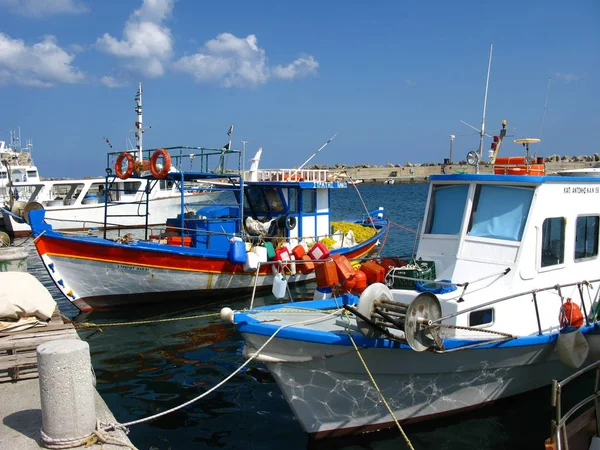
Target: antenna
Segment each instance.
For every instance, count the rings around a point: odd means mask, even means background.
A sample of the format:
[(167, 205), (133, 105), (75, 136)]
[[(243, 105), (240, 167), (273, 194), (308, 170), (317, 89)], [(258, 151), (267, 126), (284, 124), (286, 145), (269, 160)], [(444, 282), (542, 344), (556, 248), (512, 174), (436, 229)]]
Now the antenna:
[(298, 173), (306, 164), (324, 148), (337, 136), (337, 132), (324, 144), (314, 153), (298, 168), (290, 175), (290, 177)]
[(135, 110), (137, 114), (137, 120), (135, 123), (135, 129), (130, 131), (134, 131), (136, 139), (136, 147), (138, 151), (138, 159), (140, 162), (143, 158), (142, 153), (143, 148), (142, 143), (142, 135), (146, 130), (152, 128), (149, 126), (143, 129), (142, 122), (142, 84), (143, 83), (139, 82), (138, 89), (135, 99), (136, 105)]
[(546, 95), (544, 105), (543, 113), (542, 118), (539, 135), (540, 139), (542, 138), (542, 134), (545, 120), (545, 117), (547, 109), (548, 98), (550, 89), (551, 81), (551, 77), (548, 78), (548, 79)]
[(493, 44), (491, 44), (490, 48), (488, 68), (487, 75), (485, 92), (483, 110), (482, 121), (480, 133), (479, 155), (481, 159), (483, 156), (483, 144), (485, 133), (485, 121), (487, 102), (489, 83), (490, 73), (491, 69), (493, 46)]

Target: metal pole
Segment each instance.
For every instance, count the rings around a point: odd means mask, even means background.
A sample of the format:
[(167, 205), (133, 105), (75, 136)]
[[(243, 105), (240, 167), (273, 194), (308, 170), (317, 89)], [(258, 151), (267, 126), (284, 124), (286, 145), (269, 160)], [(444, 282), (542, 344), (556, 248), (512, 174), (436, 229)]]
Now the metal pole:
[(485, 120), (487, 101), (489, 82), (491, 67), (493, 47), (493, 43), (490, 47), (489, 59), (487, 77), (486, 82), (486, 86), (484, 100), (483, 110), (482, 123), (480, 133), (480, 140), (479, 151), (480, 161), (483, 157), (483, 144), (485, 133)]
[(450, 141), (450, 145), (449, 160), (450, 164), (452, 164), (453, 152), (453, 140), (454, 140), (456, 136), (454, 135), (449, 135)]
[(242, 172), (246, 171), (245, 170), (245, 161), (246, 149), (246, 145), (248, 142), (249, 141), (242, 140), (243, 147), (242, 160)]

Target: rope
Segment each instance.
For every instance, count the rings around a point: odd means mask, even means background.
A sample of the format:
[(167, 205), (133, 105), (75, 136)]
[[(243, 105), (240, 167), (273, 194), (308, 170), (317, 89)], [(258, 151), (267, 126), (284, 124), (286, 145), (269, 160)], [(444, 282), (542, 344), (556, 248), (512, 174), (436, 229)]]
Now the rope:
[[(40, 430), (44, 447), (52, 449), (66, 449), (75, 448), (83, 446), (87, 448), (95, 444), (100, 444), (103, 449), (104, 444), (109, 444), (121, 446), (134, 450), (138, 450), (136, 447), (129, 443), (105, 434), (106, 430), (101, 428), (101, 423), (97, 420), (96, 428), (90, 435), (78, 438), (72, 438), (54, 439), (45, 434), (43, 430)], [(113, 429), (120, 428), (115, 426)]]
[(349, 329), (348, 330), (348, 335), (355, 349), (358, 356), (379, 396), (386, 407), (389, 413), (393, 419), (396, 425), (403, 437), (408, 448), (414, 450), (414, 448), (411, 443), (389, 405), (371, 373), (358, 348), (353, 338)]
[(404, 230), (414, 234), (417, 235), (418, 235), (418, 231), (414, 230), (408, 228), (391, 221), (389, 221), (389, 224), (397, 227)]
[(257, 351), (244, 362), (241, 366), (220, 382), (202, 394), (178, 406), (151, 416), (122, 424), (110, 424), (104, 428), (104, 431), (109, 431), (116, 428), (123, 428), (153, 420), (186, 407), (205, 397), (223, 385), (241, 371), (262, 352), (265, 347), (272, 341), (279, 332), (285, 328), (292, 326), (304, 325), (318, 322), (326, 320), (330, 317), (335, 315), (339, 315), (341, 311), (338, 310), (319, 318), (296, 322), (289, 323), (279, 327), (265, 342)]
[[(363, 206), (371, 224), (373, 227), (374, 228), (375, 228), (372, 217), (371, 217), (367, 207), (358, 188), (358, 186), (354, 183), (352, 183)], [(352, 178), (349, 179), (352, 180)]]
[(210, 313), (212, 314), (199, 315), (184, 317), (180, 317), (164, 319), (149, 320), (129, 322), (125, 322), (108, 324), (98, 324), (91, 322), (82, 323), (74, 322), (69, 319), (65, 316), (61, 314), (61, 317), (72, 323), (76, 328), (94, 328), (113, 327), (131, 325), (150, 324), (170, 322), (178, 321), (183, 320), (198, 319), (217, 316), (220, 315), (217, 313)]

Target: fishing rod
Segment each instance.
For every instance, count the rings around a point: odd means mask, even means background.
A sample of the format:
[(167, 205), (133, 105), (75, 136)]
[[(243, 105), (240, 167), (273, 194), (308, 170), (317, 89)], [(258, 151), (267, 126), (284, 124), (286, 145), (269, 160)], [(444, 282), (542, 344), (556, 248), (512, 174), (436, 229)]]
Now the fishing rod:
[(337, 135), (337, 133), (336, 133), (324, 144), (314, 153), (298, 168), (290, 175), (290, 177), (296, 174), (297, 173), (314, 157), (330, 143)]

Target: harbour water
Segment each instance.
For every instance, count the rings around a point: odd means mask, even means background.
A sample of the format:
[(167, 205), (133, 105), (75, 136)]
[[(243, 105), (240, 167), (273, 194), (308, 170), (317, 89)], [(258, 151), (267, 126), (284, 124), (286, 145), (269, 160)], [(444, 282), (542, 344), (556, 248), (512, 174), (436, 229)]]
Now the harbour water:
[[(30, 241), (20, 242), (29, 248), (29, 270), (50, 290), (64, 314), (76, 321), (109, 324), (146, 320), (154, 321), (195, 316), (195, 319), (79, 330), (80, 336), (90, 344), (98, 390), (118, 420), (123, 423), (143, 418), (174, 407), (195, 398), (228, 376), (243, 363), (241, 338), (231, 325), (221, 321), (217, 314), (223, 306), (240, 309), (248, 305), (248, 299), (221, 302), (215, 305), (201, 307), (178, 303), (175, 298), (165, 298), (164, 305), (111, 312), (99, 312), (82, 315), (61, 296), (48, 277)], [(129, 438), (139, 449), (168, 450), (212, 448), (247, 449), (392, 449), (408, 448), (397, 429), (338, 440), (311, 442), (300, 427), (271, 376), (261, 364), (253, 364), (207, 397), (183, 409), (150, 422), (131, 426)], [(457, 450), (462, 449), (544, 449), (544, 439), (549, 435), (552, 412), (548, 387), (479, 409), (444, 419), (406, 426), (405, 431), (415, 449)], [(362, 199), (371, 210), (383, 205), (391, 221), (415, 231), (422, 217), (427, 191), (426, 184), (358, 186)], [(358, 217), (365, 210), (353, 187), (332, 192), (333, 219), (340, 220)], [(411, 255), (415, 242), (415, 234), (393, 226), (385, 245), (383, 255)], [(303, 288), (310, 293), (314, 285)]]

